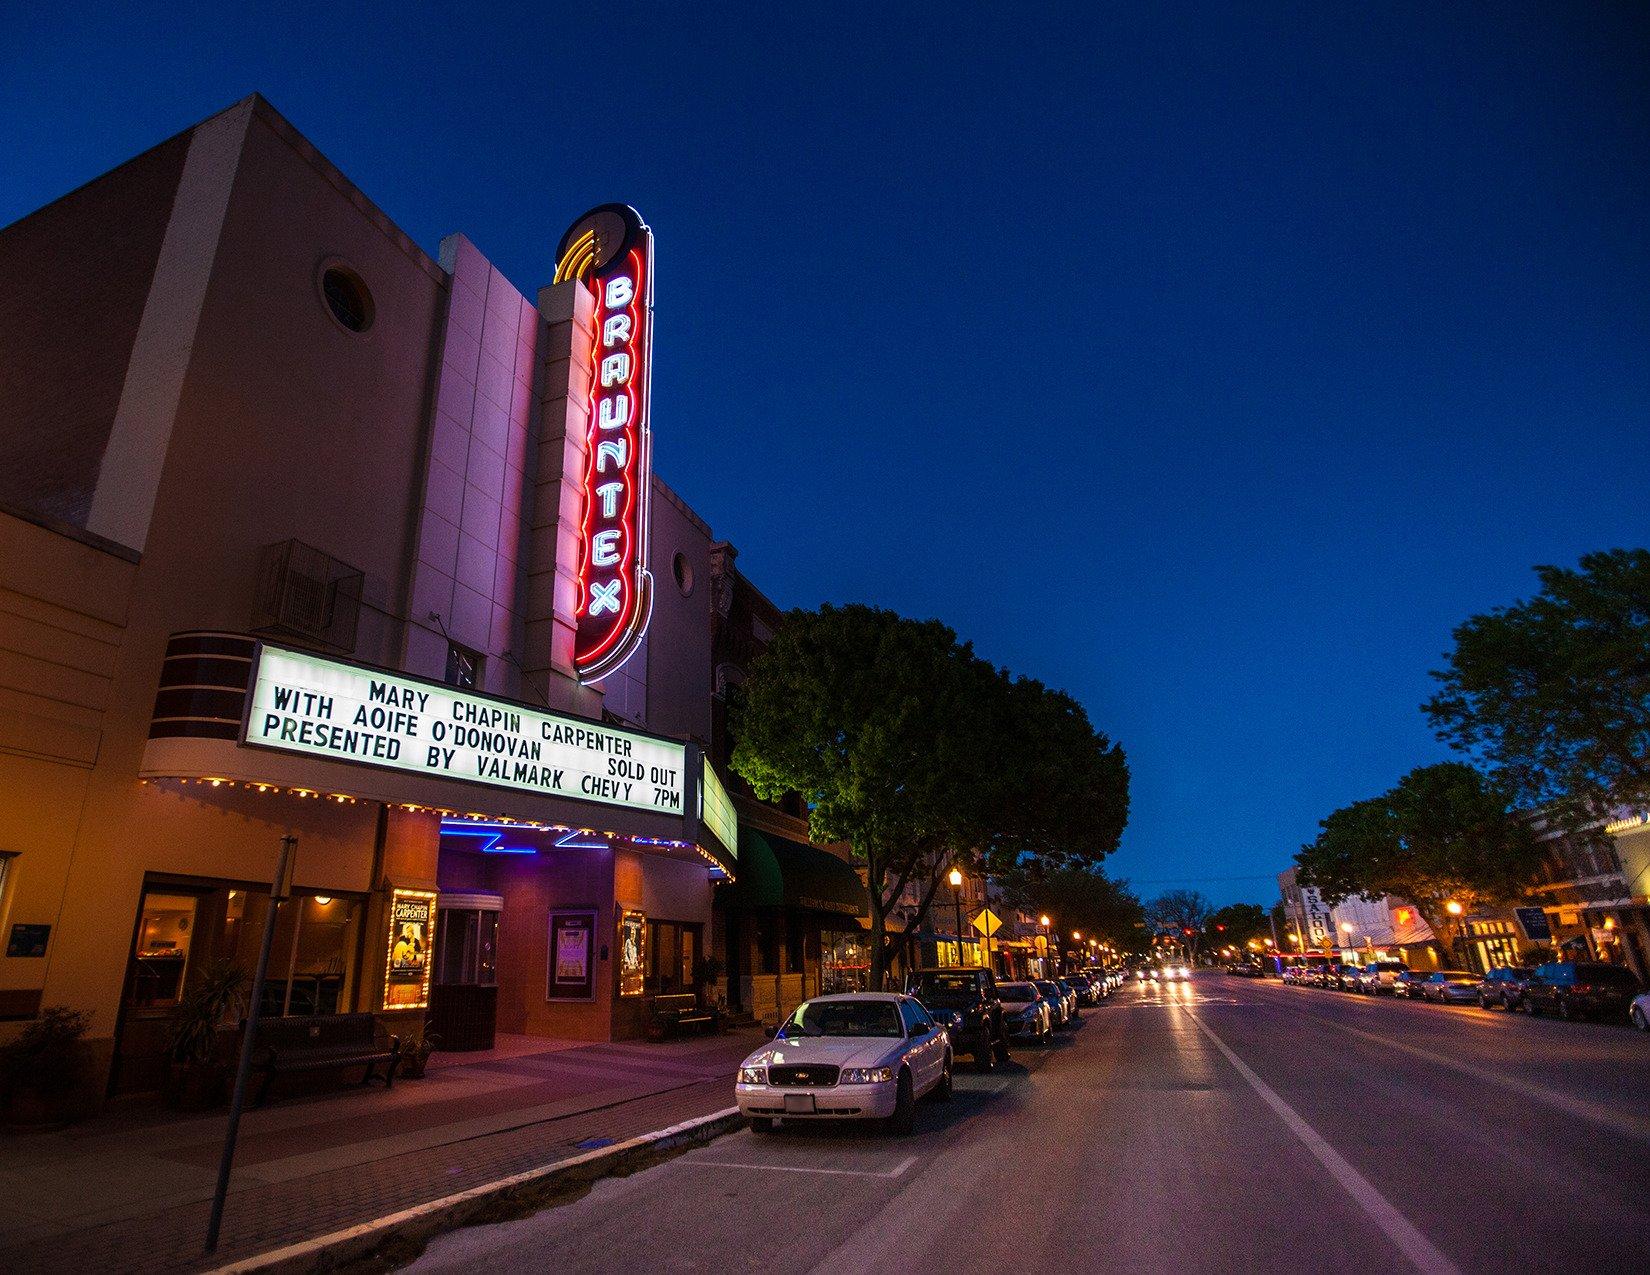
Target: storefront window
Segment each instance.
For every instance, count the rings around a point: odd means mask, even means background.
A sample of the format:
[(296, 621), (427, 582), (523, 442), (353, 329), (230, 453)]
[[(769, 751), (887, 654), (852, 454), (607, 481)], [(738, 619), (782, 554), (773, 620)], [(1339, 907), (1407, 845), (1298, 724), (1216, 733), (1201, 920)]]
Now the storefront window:
[(869, 989), (869, 950), (861, 930), (842, 932), (827, 931), (822, 937), (822, 960), (821, 981), (823, 994), (864, 991)]
[(698, 925), (666, 921), (651, 921), (648, 925), (647, 991), (654, 994), (685, 992), (693, 989), (693, 969), (698, 959), (700, 936)]
[[(365, 903), (358, 897), (305, 894), (282, 901), (278, 907), (269, 968), (259, 1014), (272, 1017), (329, 1014), (345, 1011), (351, 1003), (357, 935)], [(250, 973), (254, 966), (270, 902), (265, 891), (231, 891), (224, 932), (236, 964)]]
[(182, 994), (195, 927), (198, 899), (191, 895), (145, 891), (135, 944), (128, 1005), (142, 1008), (175, 1005)]

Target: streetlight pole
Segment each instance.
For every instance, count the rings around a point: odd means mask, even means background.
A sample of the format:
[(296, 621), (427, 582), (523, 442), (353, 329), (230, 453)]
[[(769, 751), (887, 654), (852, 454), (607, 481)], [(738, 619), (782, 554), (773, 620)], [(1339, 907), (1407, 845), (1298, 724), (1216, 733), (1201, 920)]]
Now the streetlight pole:
[(261, 1004), (279, 907), (282, 901), (290, 899), (296, 837), (289, 834), (282, 838), (254, 976), (250, 991), (229, 1117), (208, 1224), (205, 1252), (211, 1255), (217, 1248), (244, 1104)]
[(960, 890), (963, 880), (963, 875), (959, 869), (953, 868), (949, 874), (949, 881), (953, 894), (954, 903), (957, 941), (957, 964), (960, 968), (963, 964), (963, 940), (962, 917), (960, 898)]
[(1044, 913), (1039, 919), (1044, 939), (1044, 954), (1045, 963), (1044, 977), (1051, 977), (1053, 966), (1050, 921), (1050, 917)]

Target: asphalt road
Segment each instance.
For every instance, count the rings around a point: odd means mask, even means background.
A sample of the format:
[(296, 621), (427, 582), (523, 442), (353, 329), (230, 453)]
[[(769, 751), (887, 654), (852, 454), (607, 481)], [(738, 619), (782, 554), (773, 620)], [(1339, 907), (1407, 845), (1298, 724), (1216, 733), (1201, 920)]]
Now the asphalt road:
[(1189, 986), (1122, 990), (1049, 1050), (1020, 1049), (1013, 1063), (986, 1077), (960, 1073), (953, 1102), (923, 1105), (915, 1137), (900, 1139), (824, 1126), (761, 1136), (742, 1131), (638, 1175), (599, 1183), (583, 1200), (515, 1222), (458, 1232), (435, 1241), (415, 1269), (431, 1272), (681, 1270), (824, 1272), (1067, 1270), (1141, 1272), (1483, 1272), (1650, 1269), (1650, 1038), (1625, 1028), (1404, 1003), (1202, 973)]

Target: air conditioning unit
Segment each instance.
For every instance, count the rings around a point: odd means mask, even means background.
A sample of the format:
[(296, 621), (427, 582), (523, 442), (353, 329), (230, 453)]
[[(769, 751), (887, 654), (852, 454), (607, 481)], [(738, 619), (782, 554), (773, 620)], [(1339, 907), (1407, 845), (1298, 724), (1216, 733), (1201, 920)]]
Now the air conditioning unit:
[(262, 634), (296, 637), (342, 651), (354, 651), (364, 576), (360, 571), (301, 541), (289, 540), (268, 546), (261, 552), (254, 603), (253, 631)]

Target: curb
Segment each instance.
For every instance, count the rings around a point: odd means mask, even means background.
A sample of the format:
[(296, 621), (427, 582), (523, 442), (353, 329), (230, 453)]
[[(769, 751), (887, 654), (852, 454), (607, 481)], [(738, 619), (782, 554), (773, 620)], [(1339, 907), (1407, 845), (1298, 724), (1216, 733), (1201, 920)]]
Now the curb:
[(740, 1125), (738, 1107), (732, 1107), (484, 1184), (340, 1230), (213, 1268), (213, 1275), (265, 1272), (282, 1275), (331, 1270), (368, 1259), (389, 1243), (421, 1246), (436, 1235), (468, 1225), (524, 1215), (551, 1202), (557, 1194), (627, 1169), (643, 1167), (657, 1153), (708, 1143)]

